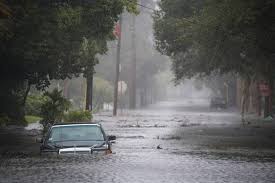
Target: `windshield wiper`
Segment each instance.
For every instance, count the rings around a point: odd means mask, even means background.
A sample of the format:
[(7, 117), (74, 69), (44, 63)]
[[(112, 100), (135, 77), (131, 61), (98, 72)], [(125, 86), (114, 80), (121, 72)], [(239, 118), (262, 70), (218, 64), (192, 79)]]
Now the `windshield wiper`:
[(56, 142), (50, 142), (52, 143), (47, 143), (48, 146), (52, 148), (62, 148), (64, 146), (56, 144)]
[(90, 147), (91, 149), (103, 147), (101, 146), (105, 145), (105, 142), (104, 142), (100, 144), (96, 144)]
[(53, 146), (56, 148), (63, 148), (63, 146), (61, 145), (54, 144)]

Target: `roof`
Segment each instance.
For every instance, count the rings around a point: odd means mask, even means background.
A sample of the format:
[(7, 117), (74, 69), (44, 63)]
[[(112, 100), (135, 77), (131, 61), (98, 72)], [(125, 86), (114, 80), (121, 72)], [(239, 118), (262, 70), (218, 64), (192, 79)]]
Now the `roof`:
[(100, 126), (100, 124), (88, 122), (73, 122), (71, 123), (57, 123), (52, 126), (52, 127), (59, 126), (78, 126), (87, 125), (96, 126)]

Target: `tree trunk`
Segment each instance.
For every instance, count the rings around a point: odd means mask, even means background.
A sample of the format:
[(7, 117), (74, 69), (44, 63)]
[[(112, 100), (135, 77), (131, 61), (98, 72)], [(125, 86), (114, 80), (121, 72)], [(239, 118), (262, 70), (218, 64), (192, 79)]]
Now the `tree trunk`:
[(93, 73), (90, 80), (90, 111), (94, 110), (93, 109), (93, 83), (94, 85), (93, 80)]
[(265, 97), (264, 111), (264, 116), (265, 118), (269, 116), (270, 114), (270, 96), (265, 96), (264, 99)]
[(258, 109), (257, 113), (258, 111), (258, 116), (260, 117), (262, 113), (262, 105), (261, 98), (262, 98), (259, 94), (257, 102), (258, 107), (257, 111)]
[(23, 100), (22, 105), (25, 106), (27, 98), (28, 95), (31, 87), (31, 85), (28, 81), (27, 83), (27, 87), (23, 97)]
[(244, 79), (243, 89), (242, 94), (241, 111), (242, 121), (244, 125), (245, 120), (244, 117), (246, 106), (248, 102), (249, 98), (249, 90), (251, 82), (251, 79), (248, 77)]
[(86, 79), (86, 101), (85, 110), (89, 110), (90, 98), (90, 86), (88, 76)]
[(87, 83), (86, 94), (86, 105), (85, 109), (91, 111), (93, 108), (93, 75), (89, 76), (86, 79)]
[(270, 77), (270, 82), (269, 80), (270, 84), (270, 101), (269, 99), (270, 105), (270, 115), (274, 116), (273, 115), (273, 111), (274, 113), (273, 108), (273, 102), (274, 98), (273, 100), (274, 92), (273, 94), (274, 86), (274, 78), (272, 77)]
[(273, 92), (274, 82), (273, 77), (269, 77), (269, 81), (268, 82), (270, 89), (270, 95), (265, 97), (264, 113), (264, 116), (265, 118), (272, 115), (272, 110)]

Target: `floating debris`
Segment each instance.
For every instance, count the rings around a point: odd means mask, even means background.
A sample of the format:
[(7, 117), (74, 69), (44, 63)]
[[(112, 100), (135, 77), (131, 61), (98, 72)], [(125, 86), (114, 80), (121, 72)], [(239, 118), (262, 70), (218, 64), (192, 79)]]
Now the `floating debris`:
[(158, 144), (157, 149), (164, 149), (159, 145)]

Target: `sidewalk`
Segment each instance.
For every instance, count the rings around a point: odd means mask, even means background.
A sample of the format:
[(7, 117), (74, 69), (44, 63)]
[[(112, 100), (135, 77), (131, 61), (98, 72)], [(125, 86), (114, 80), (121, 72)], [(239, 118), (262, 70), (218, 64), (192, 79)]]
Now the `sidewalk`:
[(258, 127), (267, 128), (275, 128), (275, 118), (274, 118), (270, 116), (266, 118), (260, 117), (256, 114), (249, 114), (245, 116), (245, 125), (257, 127), (258, 125)]
[(177, 130), (176, 134), (180, 135), (185, 144), (200, 148), (215, 149), (232, 150), (234, 149), (254, 151), (260, 151), (258, 152), (267, 151), (265, 152), (271, 151), (275, 154), (275, 123), (274, 119), (270, 120), (265, 120), (261, 118), (257, 118), (254, 116), (249, 116), (249, 118), (247, 117), (244, 126), (240, 119), (239, 124), (223, 125), (207, 125)]

